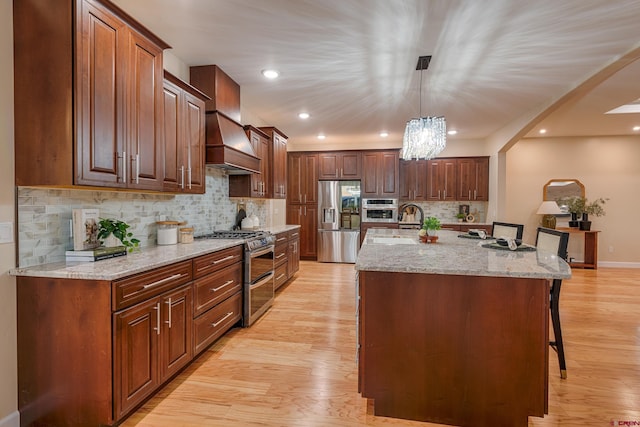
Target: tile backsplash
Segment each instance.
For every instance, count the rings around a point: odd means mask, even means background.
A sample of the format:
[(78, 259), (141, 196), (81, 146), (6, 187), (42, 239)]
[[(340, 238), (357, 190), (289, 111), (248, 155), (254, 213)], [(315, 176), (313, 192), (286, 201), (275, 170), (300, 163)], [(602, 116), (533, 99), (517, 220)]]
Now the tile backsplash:
[(180, 195), (65, 189), (18, 187), (18, 228), (19, 266), (24, 267), (65, 260), (65, 250), (72, 249), (73, 245), (70, 235), (70, 222), (73, 208), (99, 208), (101, 217), (121, 219), (131, 225), (130, 232), (141, 241), (140, 246), (151, 246), (156, 244), (156, 221), (165, 220), (180, 220), (195, 228), (195, 236), (205, 234), (215, 230), (229, 229), (234, 225), (238, 202), (245, 204), (247, 214), (255, 214), (263, 225), (269, 225), (267, 201), (256, 199), (228, 199), (228, 177), (221, 168), (206, 167), (206, 194)]
[[(423, 211), (425, 217), (430, 216), (436, 217), (443, 223), (458, 223), (456, 216), (458, 214), (460, 205), (469, 205), (469, 214), (473, 214), (476, 223), (482, 223), (486, 221), (486, 210), (487, 202), (405, 202), (419, 206)], [(401, 206), (405, 203), (401, 202)]]

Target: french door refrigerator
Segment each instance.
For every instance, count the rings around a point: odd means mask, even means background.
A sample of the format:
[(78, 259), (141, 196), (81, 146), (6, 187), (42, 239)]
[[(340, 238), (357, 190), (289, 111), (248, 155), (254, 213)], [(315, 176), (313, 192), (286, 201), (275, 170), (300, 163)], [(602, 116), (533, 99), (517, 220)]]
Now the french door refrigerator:
[(318, 262), (355, 263), (359, 248), (360, 240), (360, 181), (319, 181), (318, 186)]

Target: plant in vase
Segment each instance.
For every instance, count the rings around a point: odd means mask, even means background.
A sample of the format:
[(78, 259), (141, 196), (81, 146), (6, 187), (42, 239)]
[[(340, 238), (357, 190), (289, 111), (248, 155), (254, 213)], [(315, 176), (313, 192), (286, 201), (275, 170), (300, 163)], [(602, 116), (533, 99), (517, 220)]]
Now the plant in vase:
[(566, 206), (567, 210), (571, 215), (571, 219), (569, 222), (570, 227), (579, 227), (579, 218), (585, 210), (586, 198), (577, 196), (558, 201), (558, 205)]
[(441, 224), (438, 218), (429, 216), (424, 219), (422, 228), (426, 231), (427, 241), (431, 242), (435, 242), (437, 239), (437, 230), (441, 230)]
[(456, 215), (457, 220), (458, 218), (458, 222), (463, 222), (466, 217), (467, 216), (463, 213), (459, 213), (457, 214)]
[(598, 217), (603, 216), (606, 214), (603, 206), (608, 199), (599, 198), (591, 202), (585, 201), (585, 206), (582, 215), (582, 219), (579, 226), (580, 230), (589, 231), (591, 226), (591, 221), (588, 219), (590, 215)]
[[(105, 243), (112, 237), (120, 241), (123, 246), (127, 247), (129, 252), (130, 252), (139, 245), (140, 241), (138, 239), (134, 238), (132, 233), (127, 231), (130, 225), (123, 221), (115, 219), (109, 219), (101, 218), (98, 224), (98, 238), (107, 246), (113, 246), (114, 243)], [(118, 245), (116, 240), (115, 245)]]

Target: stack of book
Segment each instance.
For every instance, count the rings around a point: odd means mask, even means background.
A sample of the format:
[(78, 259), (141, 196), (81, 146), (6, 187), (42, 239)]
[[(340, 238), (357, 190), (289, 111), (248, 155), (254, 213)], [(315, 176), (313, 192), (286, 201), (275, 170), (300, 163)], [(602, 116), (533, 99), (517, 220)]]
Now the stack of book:
[(72, 250), (66, 251), (66, 262), (92, 262), (127, 255), (126, 246), (117, 246), (115, 247), (99, 247), (94, 249), (80, 250)]

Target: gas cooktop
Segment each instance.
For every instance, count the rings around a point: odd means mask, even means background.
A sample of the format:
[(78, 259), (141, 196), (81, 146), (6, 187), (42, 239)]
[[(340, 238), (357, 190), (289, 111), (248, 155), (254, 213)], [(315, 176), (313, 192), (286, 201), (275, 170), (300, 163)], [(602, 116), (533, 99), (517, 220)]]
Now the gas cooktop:
[(236, 230), (232, 231), (215, 231), (209, 234), (198, 236), (195, 239), (244, 239), (247, 250), (253, 251), (268, 246), (273, 245), (275, 241), (275, 236), (268, 232), (264, 231), (240, 230)]

